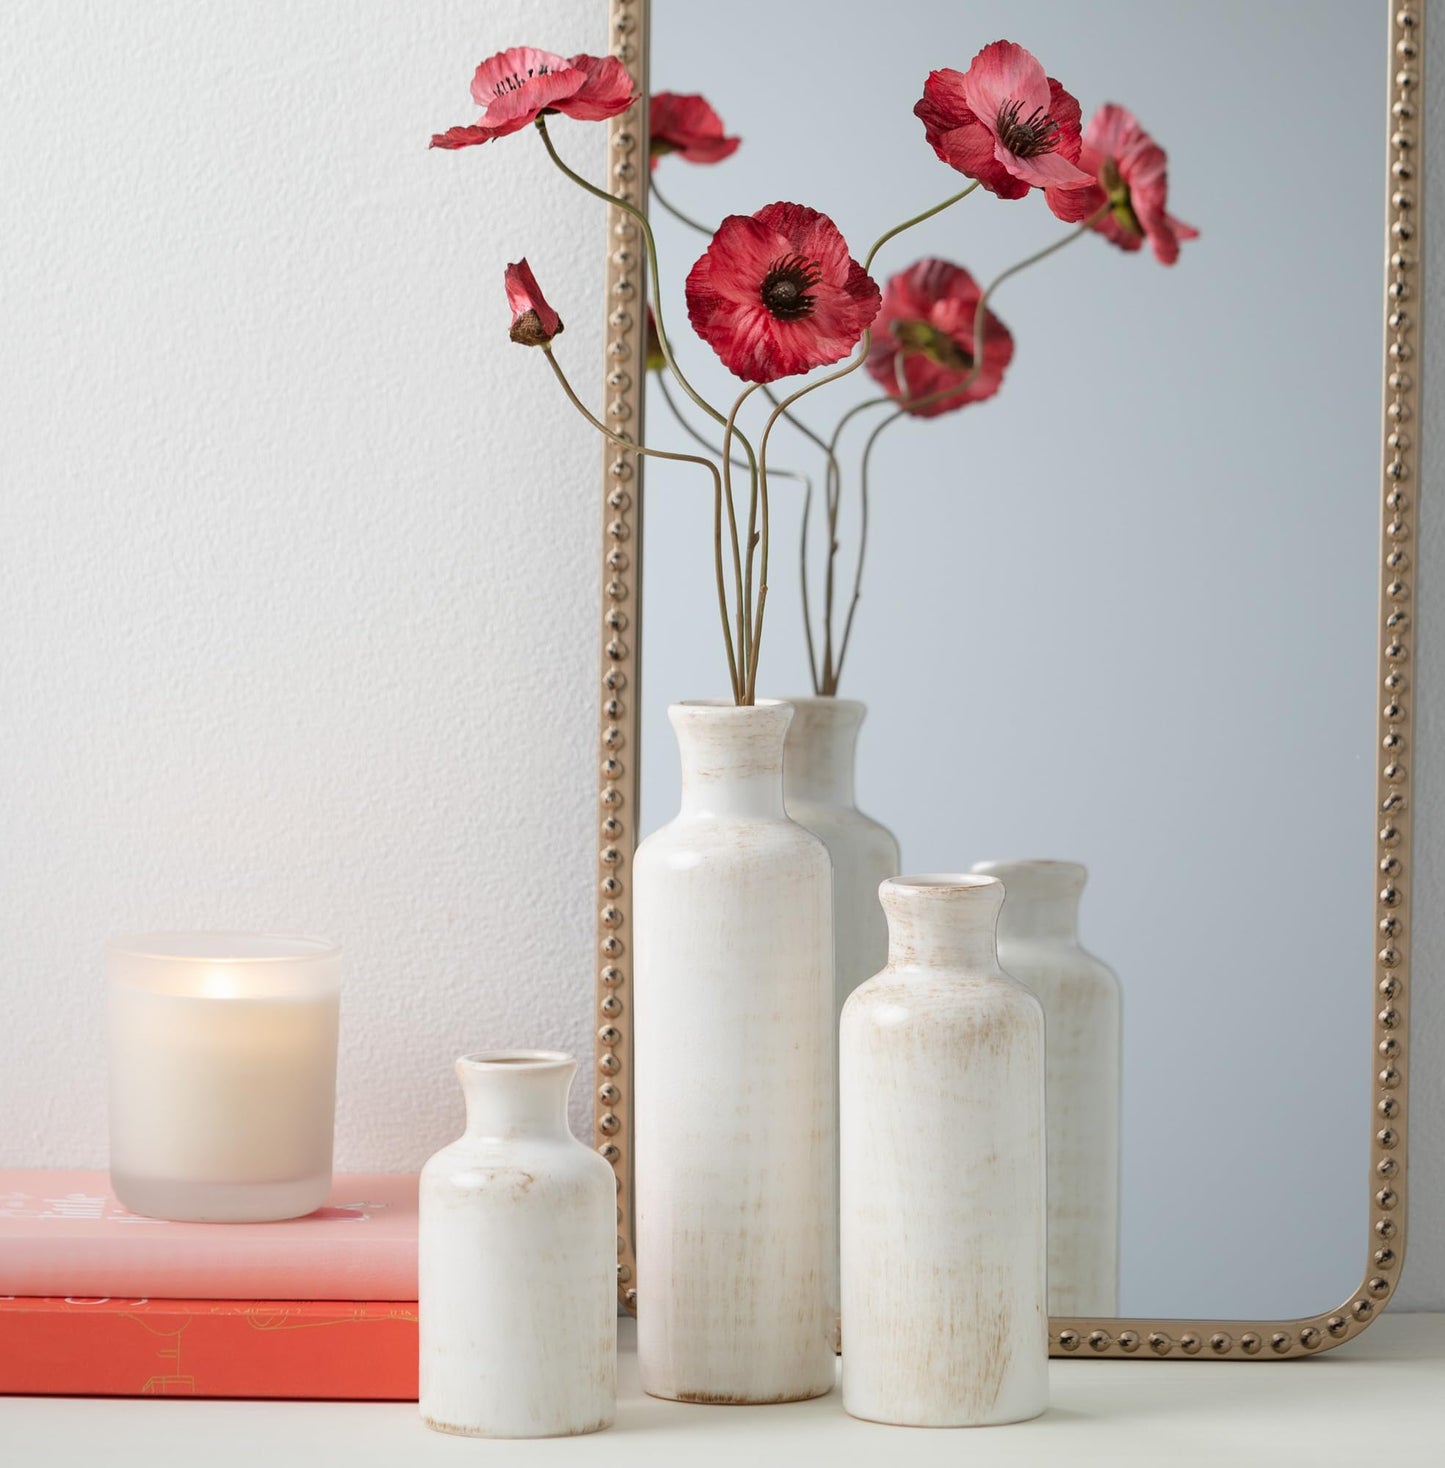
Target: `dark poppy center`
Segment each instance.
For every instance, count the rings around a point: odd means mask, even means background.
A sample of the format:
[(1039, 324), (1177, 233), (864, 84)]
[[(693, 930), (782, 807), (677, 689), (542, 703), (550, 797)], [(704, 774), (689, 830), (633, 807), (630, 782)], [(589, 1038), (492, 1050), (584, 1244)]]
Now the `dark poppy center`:
[(787, 322), (799, 320), (810, 314), (815, 304), (811, 289), (820, 281), (822, 272), (819, 263), (795, 253), (778, 258), (771, 262), (760, 288), (760, 299), (776, 319)]
[(1000, 108), (996, 121), (998, 135), (1005, 148), (1018, 158), (1026, 159), (1049, 153), (1056, 149), (1060, 140), (1060, 125), (1041, 107), (1036, 107), (1027, 117), (1022, 115), (1022, 101), (1011, 101)]
[(500, 79), (493, 85), (493, 96), (499, 96), (520, 90), (533, 78), (550, 74), (552, 69), (544, 63), (528, 69), (525, 73), (514, 72)]

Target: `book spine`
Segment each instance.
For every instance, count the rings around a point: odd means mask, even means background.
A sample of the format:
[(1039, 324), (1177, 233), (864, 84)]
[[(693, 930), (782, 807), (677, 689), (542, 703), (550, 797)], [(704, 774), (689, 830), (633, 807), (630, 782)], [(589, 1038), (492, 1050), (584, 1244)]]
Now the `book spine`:
[(415, 1303), (340, 1303), (85, 1300), (0, 1300), (0, 1393), (114, 1396), (183, 1396), (266, 1399), (416, 1400), (417, 1394), (417, 1320)]
[(292, 1257), (227, 1258), (216, 1251), (203, 1256), (136, 1247), (99, 1247), (26, 1241), (8, 1249), (0, 1269), (0, 1295), (212, 1299), (216, 1300), (407, 1301), (417, 1297), (415, 1240), (399, 1243), (382, 1255), (374, 1248), (349, 1259), (342, 1249), (309, 1249)]

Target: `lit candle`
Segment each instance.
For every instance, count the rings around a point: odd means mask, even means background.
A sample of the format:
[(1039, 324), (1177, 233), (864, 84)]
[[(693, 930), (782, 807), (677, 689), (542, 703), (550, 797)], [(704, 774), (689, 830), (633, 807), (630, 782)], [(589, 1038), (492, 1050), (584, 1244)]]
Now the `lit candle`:
[(330, 1192), (340, 974), (340, 949), (325, 941), (296, 937), (236, 934), (153, 934), (115, 939), (108, 947), (111, 1183), (118, 1200), (133, 1212), (167, 1219), (223, 1222), (264, 1221), (301, 1216), (321, 1206)]

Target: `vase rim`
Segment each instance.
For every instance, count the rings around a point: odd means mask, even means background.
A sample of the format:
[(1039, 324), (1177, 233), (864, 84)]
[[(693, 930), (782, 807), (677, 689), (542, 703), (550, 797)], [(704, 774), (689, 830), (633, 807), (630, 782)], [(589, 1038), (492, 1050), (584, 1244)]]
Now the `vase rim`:
[(758, 698), (752, 705), (740, 705), (728, 698), (680, 700), (669, 706), (675, 710), (698, 710), (721, 713), (750, 714), (766, 709), (792, 708), (793, 700), (777, 698)]
[(1012, 859), (991, 859), (975, 863), (972, 869), (975, 874), (1000, 875), (1009, 873), (1059, 877), (1067, 879), (1087, 879), (1088, 867), (1082, 862), (1058, 858), (1016, 858)]
[(935, 893), (939, 894), (982, 892), (1003, 887), (998, 878), (986, 874), (971, 872), (940, 872), (907, 874), (887, 879), (882, 883), (882, 890), (906, 893)]
[(532, 1049), (498, 1049), (467, 1054), (458, 1058), (457, 1065), (478, 1071), (550, 1070), (576, 1065), (575, 1057), (563, 1051)]

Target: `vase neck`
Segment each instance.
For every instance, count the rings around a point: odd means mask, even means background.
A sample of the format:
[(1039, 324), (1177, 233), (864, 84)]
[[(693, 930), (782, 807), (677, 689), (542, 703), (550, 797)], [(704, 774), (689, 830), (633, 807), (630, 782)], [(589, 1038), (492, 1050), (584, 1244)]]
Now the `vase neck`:
[(455, 1068), (463, 1090), (466, 1109), (466, 1136), (473, 1139), (504, 1139), (528, 1136), (568, 1136), (567, 1101), (577, 1062), (562, 1052), (520, 1050), (489, 1052), (459, 1058)]
[(783, 794), (783, 750), (792, 709), (787, 703), (767, 701), (748, 708), (724, 703), (682, 703), (671, 706), (668, 713), (679, 744), (682, 773), (681, 811), (687, 816), (716, 818), (785, 817)]
[(1040, 940), (1078, 943), (1078, 910), (1088, 871), (1081, 863), (1053, 860), (987, 861), (974, 865), (973, 872), (997, 877), (1004, 884), (1005, 896), (997, 931), (1001, 942)]
[(786, 737), (784, 761), (785, 798), (791, 801), (851, 806), (855, 801), (854, 776), (857, 739), (867, 709), (860, 702), (829, 697), (810, 697), (791, 700), (795, 712)]
[(966, 874), (941, 874), (890, 879), (881, 885), (880, 896), (889, 928), (889, 969), (899, 972), (953, 970), (997, 969), (996, 927), (1004, 893), (1001, 883), (989, 877)]

